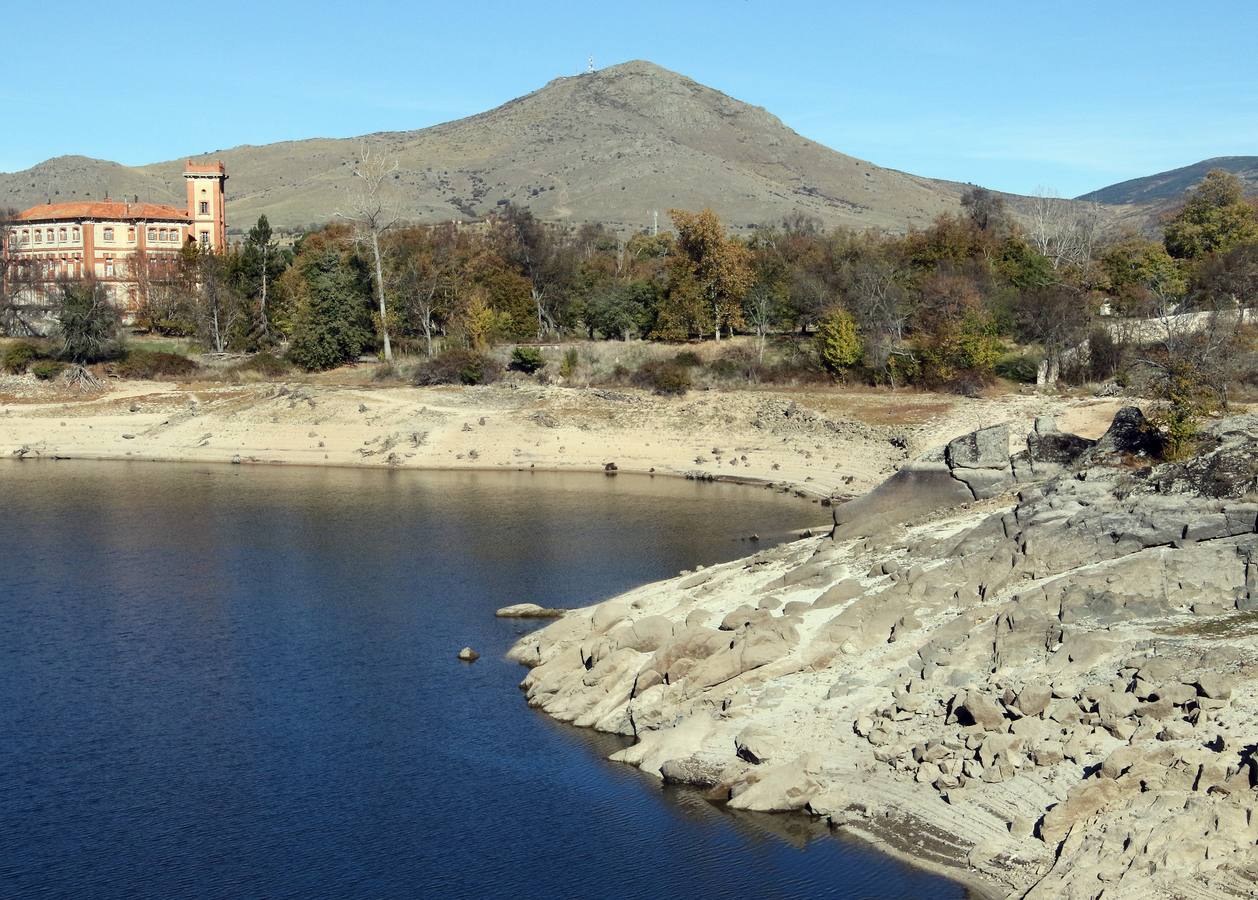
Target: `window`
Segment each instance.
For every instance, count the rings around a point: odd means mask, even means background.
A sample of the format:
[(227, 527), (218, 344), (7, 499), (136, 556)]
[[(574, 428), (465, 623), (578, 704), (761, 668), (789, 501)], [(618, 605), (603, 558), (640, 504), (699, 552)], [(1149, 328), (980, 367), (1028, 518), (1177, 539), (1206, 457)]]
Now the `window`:
[(210, 236), (208, 231), (202, 231), (200, 234), (200, 243), (202, 248), (208, 248), (210, 243)]
[(59, 241), (63, 243), (67, 241), (67, 229), (63, 227), (59, 231)]
[(30, 243), (31, 237), (29, 229), (24, 229), (22, 232), (22, 243), (25, 244)]
[(76, 226), (72, 229), (72, 233), (73, 239), (76, 243), (80, 241), (81, 237), (80, 228)]
[(43, 233), (41, 229), (35, 229), (34, 235), (34, 239), (35, 243), (42, 243), (42, 235)]
[[(147, 241), (150, 242), (156, 241), (158, 232), (156, 228), (150, 227), (147, 230)], [(162, 239), (164, 239), (164, 228), (163, 230)]]
[(128, 242), (135, 242), (136, 238), (136, 230), (134, 226), (128, 228)]
[(168, 240), (168, 230), (164, 228), (160, 230), (160, 240), (164, 242)]
[(206, 201), (201, 201), (199, 205), (200, 210), (200, 214), (205, 215), (209, 215), (209, 203)]
[(114, 241), (114, 229), (111, 227), (105, 227), (103, 230), (103, 239), (106, 241)]
[(113, 277), (114, 273), (114, 263), (112, 258), (106, 258), (104, 265), (104, 273), (106, 277)]

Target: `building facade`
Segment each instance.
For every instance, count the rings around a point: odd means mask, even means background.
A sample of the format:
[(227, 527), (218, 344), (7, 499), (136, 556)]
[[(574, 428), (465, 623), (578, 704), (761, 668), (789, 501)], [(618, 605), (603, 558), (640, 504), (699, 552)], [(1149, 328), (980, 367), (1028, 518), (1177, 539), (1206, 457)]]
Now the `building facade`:
[(227, 247), (225, 197), (226, 172), (223, 163), (203, 164), (187, 163), (184, 172), (188, 208), (183, 209), (152, 203), (109, 200), (47, 204), (24, 210), (9, 225), (2, 250), (10, 257), (6, 272), (37, 302), (59, 280), (92, 277), (105, 286), (116, 304), (128, 312), (140, 302), (149, 274), (175, 266), (184, 247), (190, 242), (207, 251), (221, 251)]

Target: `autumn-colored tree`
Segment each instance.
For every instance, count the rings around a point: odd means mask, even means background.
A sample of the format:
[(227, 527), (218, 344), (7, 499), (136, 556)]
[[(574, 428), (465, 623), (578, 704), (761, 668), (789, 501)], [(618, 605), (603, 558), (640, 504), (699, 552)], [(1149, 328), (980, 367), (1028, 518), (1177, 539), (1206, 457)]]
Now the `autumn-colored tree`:
[(822, 318), (818, 326), (816, 337), (817, 350), (824, 368), (832, 374), (841, 374), (861, 361), (863, 354), (863, 348), (856, 322), (848, 311), (841, 308), (835, 308)]
[(742, 325), (741, 300), (753, 282), (751, 255), (745, 244), (728, 236), (718, 217), (708, 208), (696, 214), (681, 210), (669, 210), (677, 235), (678, 255), (672, 272), (679, 281), (687, 282), (687, 289), (679, 293), (689, 301), (696, 294), (706, 308), (708, 319), (706, 323), (694, 322), (710, 328), (716, 340), (720, 340), (722, 329), (732, 333), (733, 329)]
[(1166, 249), (1172, 257), (1183, 259), (1199, 259), (1211, 253), (1226, 252), (1238, 246), (1258, 239), (1258, 208), (1244, 197), (1243, 184), (1236, 175), (1221, 170), (1211, 170), (1200, 185), (1190, 194), (1183, 208), (1164, 225), (1164, 241)]

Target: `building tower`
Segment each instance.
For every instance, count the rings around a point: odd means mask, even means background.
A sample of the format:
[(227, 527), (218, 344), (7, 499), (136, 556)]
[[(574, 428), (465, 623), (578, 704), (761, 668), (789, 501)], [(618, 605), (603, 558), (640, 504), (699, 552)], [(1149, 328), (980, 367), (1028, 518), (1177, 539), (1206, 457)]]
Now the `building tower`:
[(220, 252), (226, 249), (225, 183), (227, 176), (224, 163), (220, 161), (208, 164), (198, 164), (188, 161), (184, 173), (187, 186), (188, 211), (191, 221), (189, 237), (197, 242), (202, 248)]

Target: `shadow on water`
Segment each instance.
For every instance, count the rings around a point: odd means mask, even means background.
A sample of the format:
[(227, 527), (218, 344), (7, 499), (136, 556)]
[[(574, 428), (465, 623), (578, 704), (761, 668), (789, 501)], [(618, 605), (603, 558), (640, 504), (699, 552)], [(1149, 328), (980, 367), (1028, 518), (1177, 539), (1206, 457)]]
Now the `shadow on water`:
[[(512, 642), (530, 626), (492, 616), (505, 603), (581, 606), (686, 569), (743, 556), (751, 522), (766, 544), (825, 518), (820, 509), (767, 491), (663, 479), (518, 473), (435, 473), (111, 463), (0, 463), (0, 791), (0, 895), (28, 897), (463, 897), (960, 897), (960, 887), (854, 844), (828, 839), (806, 818), (736, 815), (687, 789), (664, 789), (635, 769), (606, 761), (620, 739), (562, 725), (527, 707), (517, 687), (524, 670), (504, 658)], [(470, 667), (453, 658), (468, 643), (483, 655)]]

